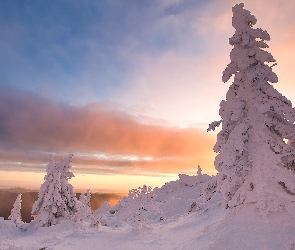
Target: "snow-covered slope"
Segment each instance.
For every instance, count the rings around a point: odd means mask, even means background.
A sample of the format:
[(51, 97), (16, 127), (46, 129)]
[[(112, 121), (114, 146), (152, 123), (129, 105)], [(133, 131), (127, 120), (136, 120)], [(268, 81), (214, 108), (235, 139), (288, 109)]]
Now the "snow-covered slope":
[[(222, 205), (222, 195), (213, 191), (210, 199), (204, 198), (202, 194), (208, 185), (216, 178), (205, 175), (189, 176), (180, 174), (180, 179), (172, 182), (166, 183), (163, 187), (152, 190), (147, 187), (132, 190), (130, 195), (124, 198), (114, 207), (106, 205), (96, 211), (94, 215), (98, 218), (101, 224), (94, 226), (92, 218), (79, 221), (65, 220), (56, 225), (36, 228), (27, 226), (26, 232), (17, 228), (13, 222), (0, 220), (0, 249), (38, 249), (42, 248), (49, 249), (223, 249), (266, 249), (271, 250), (284, 249), (288, 250), (295, 249), (295, 218), (287, 212), (271, 212), (263, 216), (256, 210), (254, 205), (245, 205), (238, 208), (226, 209)], [(151, 203), (145, 203), (149, 199), (156, 199)], [(135, 199), (133, 193), (137, 194)]]
[(270, 214), (265, 217), (261, 217), (257, 211), (253, 210), (251, 206), (246, 206), (237, 211), (233, 210), (226, 210), (220, 206), (205, 211), (197, 212), (176, 217), (167, 222), (163, 221), (145, 228), (139, 230), (125, 225), (119, 228), (104, 227), (100, 226), (98, 229), (78, 226), (73, 222), (69, 221), (49, 227), (41, 228), (37, 229), (39, 230), (23, 232), (18, 229), (9, 221), (1, 221), (0, 228), (0, 249), (38, 249), (42, 248), (49, 249), (218, 249), (222, 250), (227, 249), (265, 249), (272, 250), (284, 249), (288, 250), (295, 249), (295, 220), (286, 213), (274, 213)]

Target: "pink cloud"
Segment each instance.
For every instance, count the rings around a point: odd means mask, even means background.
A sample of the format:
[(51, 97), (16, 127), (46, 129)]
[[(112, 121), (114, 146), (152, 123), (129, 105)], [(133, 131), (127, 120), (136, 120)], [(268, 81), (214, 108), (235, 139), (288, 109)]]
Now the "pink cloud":
[[(171, 173), (180, 172), (182, 168), (189, 170), (197, 167), (197, 164), (205, 165), (214, 158), (212, 149), (214, 142), (214, 137), (203, 130), (191, 128), (183, 129), (172, 127), (141, 124), (132, 116), (125, 113), (112, 110), (102, 103), (98, 103), (94, 106), (76, 107), (59, 104), (40, 98), (31, 94), (17, 94), (10, 92), (1, 94), (1, 103), (0, 116), (1, 124), (0, 135), (2, 139), (0, 143), (0, 162), (14, 162), (29, 163), (33, 165), (45, 160), (46, 156), (51, 152), (59, 154), (76, 153), (75, 163), (83, 172), (83, 166), (98, 166), (105, 167), (103, 172), (108, 172), (113, 167), (119, 173), (127, 172), (131, 173), (142, 172), (167, 172)], [(103, 158), (94, 157), (98, 153), (102, 153), (107, 156)]]

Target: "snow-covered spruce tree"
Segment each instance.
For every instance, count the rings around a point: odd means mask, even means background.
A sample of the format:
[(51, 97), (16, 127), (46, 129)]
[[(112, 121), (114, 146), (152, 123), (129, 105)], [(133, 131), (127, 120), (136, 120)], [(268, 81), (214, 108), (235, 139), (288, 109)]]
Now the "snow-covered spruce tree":
[(275, 62), (273, 56), (263, 49), (269, 48), (265, 41), (270, 40), (269, 34), (265, 30), (253, 28), (257, 20), (249, 11), (244, 9), (244, 3), (235, 5), (233, 9), (232, 25), (236, 30), (234, 35), (229, 40), (229, 44), (233, 46), (230, 56), (231, 61), (224, 70), (222, 80), (226, 82), (234, 75), (234, 80), (226, 95), (226, 100), (221, 101), (219, 113), (222, 120), (210, 124), (208, 130), (213, 130), (222, 122), (222, 128), (218, 135), (214, 151), (219, 153), (215, 160), (215, 166), (218, 171), (218, 184), (224, 197), (224, 205), (229, 208), (248, 203), (254, 203), (261, 212), (289, 210), (295, 212), (295, 149), (294, 145), (295, 139), (295, 114), (290, 101), (276, 90), (268, 82), (275, 83), (279, 80), (272, 70), (273, 65), (269, 67), (268, 63)]
[(20, 193), (17, 197), (14, 203), (13, 208), (11, 211), (11, 215), (7, 218), (14, 222), (14, 224), (18, 227), (24, 224), (23, 220), (22, 222), (21, 214), (20, 209), (21, 211), (21, 202), (22, 202), (21, 198), (22, 194)]
[(32, 209), (32, 213), (34, 217), (34, 222), (39, 226), (49, 226), (53, 225), (57, 223), (59, 219), (64, 218), (69, 219), (77, 211), (76, 206), (77, 200), (74, 193), (72, 185), (68, 183), (68, 179), (74, 177), (73, 173), (68, 170), (71, 168), (71, 162), (74, 155), (69, 155), (68, 159), (62, 161), (58, 163), (54, 161), (53, 156), (50, 160), (50, 163), (48, 164), (46, 169), (47, 173), (44, 178), (45, 182), (41, 186), (38, 196), (38, 200), (34, 204)]

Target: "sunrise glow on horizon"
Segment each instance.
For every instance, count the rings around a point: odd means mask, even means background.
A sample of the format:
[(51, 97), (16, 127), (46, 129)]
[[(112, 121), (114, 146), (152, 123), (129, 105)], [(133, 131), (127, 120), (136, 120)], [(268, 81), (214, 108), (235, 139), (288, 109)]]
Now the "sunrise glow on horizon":
[[(96, 1), (92, 2), (70, 1), (16, 1), (2, 0), (0, 4), (0, 28), (2, 36), (0, 46), (0, 188), (22, 187), (36, 189), (42, 184), (49, 156), (53, 154), (58, 161), (72, 153), (74, 157), (72, 172), (77, 176), (70, 181), (75, 189), (85, 190), (89, 189), (104, 192), (125, 192), (144, 184), (155, 187), (176, 179), (178, 174), (195, 175), (199, 164), (205, 174), (215, 175), (213, 148), (217, 132), (206, 133), (208, 124), (220, 118), (218, 114), (220, 100), (224, 99), (229, 85), (221, 82), (222, 72), (230, 61), (229, 54), (232, 48), (227, 42), (235, 30), (231, 25), (231, 8), (237, 1), (200, 0), (126, 1)], [(279, 64), (272, 69), (278, 76), (279, 82), (273, 86), (295, 104), (295, 73), (292, 62), (295, 51), (295, 1), (264, 0), (260, 1), (244, 1), (246, 9), (250, 9), (258, 21), (255, 27), (267, 30), (271, 37), (268, 50)]]

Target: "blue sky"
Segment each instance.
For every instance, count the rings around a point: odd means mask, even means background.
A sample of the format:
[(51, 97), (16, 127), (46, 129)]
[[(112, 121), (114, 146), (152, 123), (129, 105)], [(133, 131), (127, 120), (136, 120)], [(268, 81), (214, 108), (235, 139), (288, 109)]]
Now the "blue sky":
[[(154, 55), (182, 47), (182, 33), (187, 36), (185, 27), (178, 27), (168, 23), (158, 27), (158, 21), (172, 15), (176, 15), (193, 7), (202, 8), (206, 1), (189, 1), (179, 4), (161, 4), (157, 1), (1, 1), (0, 22), (3, 39), (1, 49), (1, 83), (32, 91), (58, 100), (77, 104), (100, 100), (105, 101), (110, 99), (112, 89), (121, 89), (136, 66), (136, 62), (131, 54), (140, 54), (144, 53)], [(199, 37), (197, 46), (191, 48), (195, 54), (206, 50), (204, 39)], [(86, 97), (81, 92), (82, 84), (86, 90)]]
[[(161, 176), (174, 176), (178, 173), (195, 173), (198, 163), (209, 174), (215, 173), (213, 147), (216, 135), (206, 133), (207, 124), (218, 119), (219, 104), (230, 85), (221, 82), (222, 73), (229, 61), (230, 46), (227, 39), (235, 32), (231, 25), (231, 7), (237, 3), (232, 0), (150, 0), (66, 1), (0, 0), (0, 7), (0, 161), (0, 171), (44, 172), (48, 155), (52, 153), (63, 156), (72, 152), (76, 157), (76, 170), (83, 174)], [(277, 60), (278, 64), (274, 69), (280, 79), (276, 88), (294, 102), (295, 98), (295, 74), (291, 62), (295, 54), (295, 17), (295, 4), (293, 0), (285, 0), (283, 6), (280, 0), (262, 1), (247, 0), (244, 5), (259, 19), (255, 27), (267, 30), (272, 37), (269, 50)], [(7, 178), (5, 183), (15, 181)]]
[[(215, 1), (185, 1), (181, 2), (165, 1), (1, 1), (0, 22), (3, 41), (0, 49), (1, 57), (0, 63), (1, 71), (0, 80), (2, 85), (27, 90), (58, 101), (79, 105), (100, 101), (114, 102), (124, 105), (137, 105), (138, 100), (128, 104), (124, 99), (120, 100), (120, 94), (137, 84), (133, 78), (138, 72), (141, 66), (139, 61), (148, 54), (152, 61), (153, 57), (157, 58), (174, 51), (194, 57), (202, 55), (209, 49), (205, 37), (192, 29), (196, 18), (191, 17)], [(186, 17), (183, 13), (188, 13)], [(176, 18), (179, 14), (180, 18)]]

